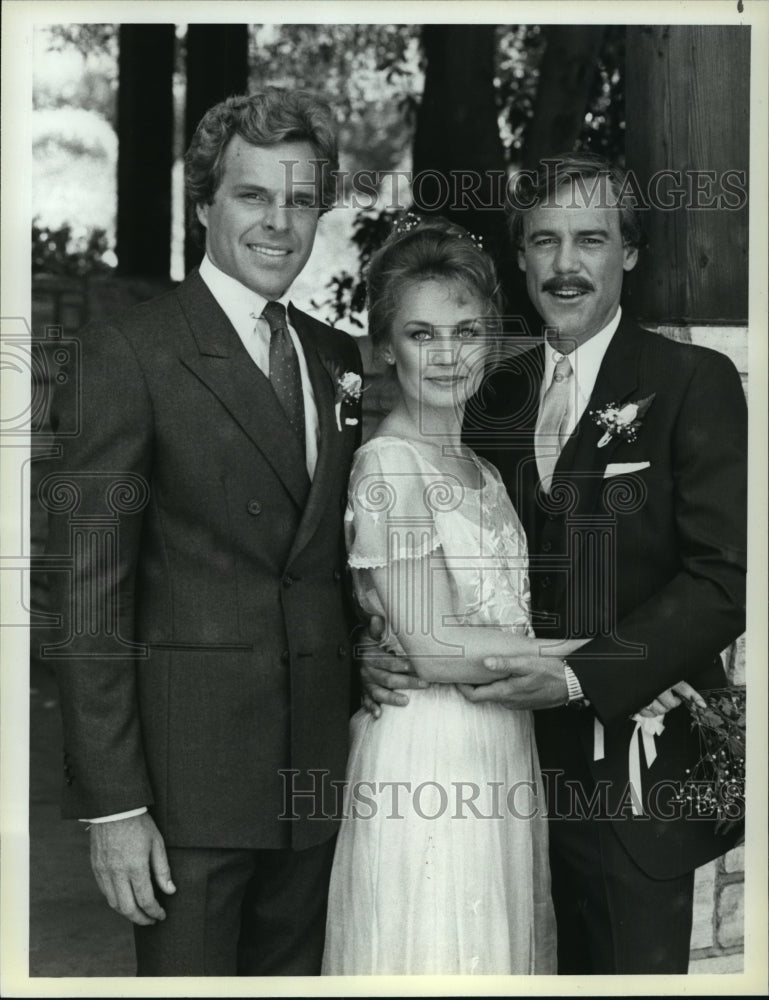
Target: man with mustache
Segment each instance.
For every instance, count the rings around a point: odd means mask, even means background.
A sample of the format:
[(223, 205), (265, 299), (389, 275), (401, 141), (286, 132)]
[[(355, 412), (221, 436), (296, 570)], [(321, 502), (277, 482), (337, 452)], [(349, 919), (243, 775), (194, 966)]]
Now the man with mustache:
[[(559, 973), (686, 973), (692, 922), (694, 869), (734, 846), (734, 835), (722, 835), (713, 815), (699, 817), (677, 793), (700, 757), (699, 741), (676, 692), (723, 686), (725, 679), (720, 653), (745, 630), (746, 405), (739, 377), (730, 360), (717, 352), (675, 342), (640, 328), (619, 307), (624, 274), (637, 265), (641, 231), (636, 211), (620, 202), (624, 174), (598, 157), (566, 155), (549, 162), (531, 185), (515, 190), (512, 233), (530, 297), (546, 325), (546, 339), (532, 350), (516, 351), (491, 375), (466, 426), (466, 440), (498, 466), (528, 535), (533, 619), (538, 637), (554, 639), (552, 655), (512, 657), (495, 665), (513, 675), (494, 684), (463, 689), (472, 702), (499, 701), (514, 709), (537, 709), (537, 745), (548, 791), (553, 895), (558, 923)], [(379, 664), (363, 667), (372, 699), (398, 705), (412, 680)], [(566, 660), (559, 657), (557, 640), (569, 636), (591, 640)]]

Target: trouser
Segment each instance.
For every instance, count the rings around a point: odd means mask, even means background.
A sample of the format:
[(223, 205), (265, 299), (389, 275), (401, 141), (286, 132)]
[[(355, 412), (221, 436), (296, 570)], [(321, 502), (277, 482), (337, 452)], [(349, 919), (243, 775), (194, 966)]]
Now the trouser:
[(263, 850), (168, 848), (169, 863), (177, 893), (167, 896), (156, 890), (167, 919), (147, 927), (134, 927), (138, 976), (319, 975), (324, 942), (327, 895), (335, 838), (302, 852), (285, 849)]
[(669, 880), (653, 880), (637, 866), (607, 822), (594, 819), (561, 819), (549, 823), (552, 890), (558, 930), (558, 974), (686, 974), (688, 967), (693, 908), (694, 871)]

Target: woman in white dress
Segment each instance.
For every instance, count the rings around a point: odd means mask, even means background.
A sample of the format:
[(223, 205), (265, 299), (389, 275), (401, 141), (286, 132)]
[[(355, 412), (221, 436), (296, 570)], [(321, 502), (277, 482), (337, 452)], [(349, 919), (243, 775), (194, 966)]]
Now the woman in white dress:
[[(354, 459), (346, 521), (348, 552), (356, 596), (364, 612), (385, 618), (390, 646), (408, 657), (425, 686), (412, 692), (407, 707), (383, 707), (379, 719), (361, 709), (353, 718), (344, 811), (330, 887), (323, 974), (555, 973), (555, 927), (549, 889), (546, 813), (530, 712), (510, 710), (494, 703), (470, 704), (454, 686), (458, 683), (483, 684), (501, 677), (482, 665), (485, 657), (519, 651), (522, 644), (536, 644), (529, 622), (526, 538), (497, 471), (460, 442), (465, 403), (477, 387), (493, 345), (498, 288), (492, 262), (460, 228), (435, 219), (394, 235), (373, 259), (369, 273), (369, 328), (375, 348), (393, 369), (401, 393), (395, 407)], [(562, 656), (581, 643), (561, 647)]]

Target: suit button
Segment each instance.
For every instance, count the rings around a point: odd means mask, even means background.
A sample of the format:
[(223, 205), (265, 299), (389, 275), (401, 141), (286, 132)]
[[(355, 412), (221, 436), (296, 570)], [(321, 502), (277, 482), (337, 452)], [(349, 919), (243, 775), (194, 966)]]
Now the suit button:
[(339, 658), (344, 658), (347, 653), (347, 647), (343, 644), (339, 644), (337, 651)]
[(259, 501), (255, 499), (248, 501), (247, 508), (248, 513), (252, 515), (257, 516), (262, 513), (262, 507)]
[(283, 583), (284, 588), (290, 588), (294, 581), (290, 575), (286, 575), (283, 579), (282, 583)]
[(544, 576), (540, 581), (540, 586), (542, 589), (546, 589), (550, 587), (551, 583), (551, 578), (548, 576)]
[(290, 655), (288, 650), (284, 650), (281, 654), (280, 659), (281, 663), (286, 664), (290, 663)]
[(72, 785), (73, 781), (72, 777), (68, 775), (65, 779), (65, 781), (68, 786)]
[(335, 582), (339, 582), (341, 580), (342, 576), (341, 571), (338, 569), (334, 569), (333, 572), (333, 578)]
[(541, 547), (542, 551), (546, 553), (550, 552), (552, 548), (552, 543), (549, 541), (543, 541)]

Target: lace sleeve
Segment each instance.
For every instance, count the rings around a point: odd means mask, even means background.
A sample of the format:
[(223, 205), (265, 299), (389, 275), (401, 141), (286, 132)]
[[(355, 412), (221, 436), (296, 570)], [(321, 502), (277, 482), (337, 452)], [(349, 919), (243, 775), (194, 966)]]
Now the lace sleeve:
[(451, 475), (443, 475), (427, 465), (413, 446), (402, 440), (391, 438), (374, 439), (358, 451), (352, 471), (346, 517), (346, 533), (349, 563), (352, 568), (373, 568), (386, 566), (395, 560), (421, 558), (439, 547), (440, 542), (435, 523), (435, 514), (450, 506), (456, 483)]

